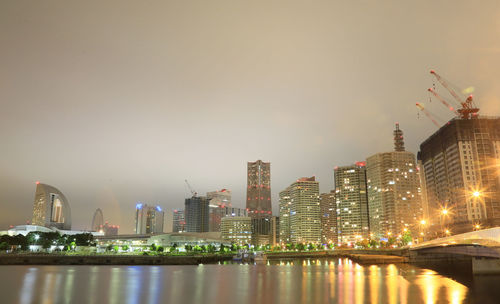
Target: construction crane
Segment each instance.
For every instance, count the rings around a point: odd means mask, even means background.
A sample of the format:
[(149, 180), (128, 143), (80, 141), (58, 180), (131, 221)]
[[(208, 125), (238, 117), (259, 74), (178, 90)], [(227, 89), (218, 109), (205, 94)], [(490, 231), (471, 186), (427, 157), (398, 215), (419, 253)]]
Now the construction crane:
[(187, 183), (188, 188), (190, 191), (193, 197), (196, 197), (197, 196), (197, 192), (194, 190), (193, 189), (188, 182), (187, 178), (185, 181), (186, 185)]
[(425, 109), (423, 105), (417, 102), (416, 104), (417, 108), (423, 112), (438, 128), (442, 127), (440, 125), (429, 112)]
[(451, 94), (461, 107), (461, 108), (457, 109), (458, 115), (461, 119), (469, 119), (478, 117), (479, 108), (476, 107), (473, 101), (473, 97), (474, 96), (470, 95), (464, 99), (464, 97), (460, 97), (446, 80), (438, 74), (433, 70), (431, 70), (430, 73), (435, 76), (437, 80), (441, 83), (441, 85), (447, 89), (450, 94)]
[(446, 106), (449, 110), (453, 112), (458, 116), (459, 114), (459, 112), (452, 106), (441, 96), (434, 90), (431, 88), (429, 88), (428, 91), (434, 95), (437, 99), (441, 101), (442, 104)]

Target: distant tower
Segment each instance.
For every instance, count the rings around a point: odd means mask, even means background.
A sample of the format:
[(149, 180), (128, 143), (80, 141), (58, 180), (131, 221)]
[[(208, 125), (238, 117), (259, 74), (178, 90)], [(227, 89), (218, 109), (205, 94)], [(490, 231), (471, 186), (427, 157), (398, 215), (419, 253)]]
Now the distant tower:
[(95, 212), (93, 218), (91, 227), (92, 231), (99, 231), (103, 230), (104, 222), (102, 210), (99, 207)]
[(249, 212), (249, 216), (253, 218), (270, 218), (272, 213), (271, 202), (270, 175), (270, 162), (265, 162), (258, 160), (255, 162), (248, 162), (247, 167), (247, 198), (246, 207)]
[(394, 140), (394, 150), (400, 152), (401, 152), (405, 151), (404, 142), (403, 131), (399, 129), (399, 123), (396, 123), (395, 128), (394, 132), (393, 130)]

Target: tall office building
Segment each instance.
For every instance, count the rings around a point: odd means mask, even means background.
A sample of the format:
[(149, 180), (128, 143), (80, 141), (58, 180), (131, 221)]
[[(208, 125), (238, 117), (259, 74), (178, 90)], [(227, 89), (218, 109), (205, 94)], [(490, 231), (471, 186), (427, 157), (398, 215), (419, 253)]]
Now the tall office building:
[(321, 225), (321, 229), (322, 243), (327, 244), (331, 243), (336, 244), (338, 243), (337, 226), (337, 210), (335, 196), (335, 190), (333, 190), (329, 193), (324, 193), (320, 194), (320, 205)]
[(207, 197), (203, 197), (193, 196), (193, 197), (185, 199), (185, 208), (186, 232), (209, 232), (209, 201)]
[(255, 162), (248, 162), (247, 167), (247, 197), (246, 206), (250, 217), (254, 218), (271, 217), (272, 213), (271, 198), (270, 169), (270, 163), (259, 160)]
[[(481, 116), (477, 118), (465, 119), (457, 118), (453, 119), (443, 126), (420, 145), (419, 159), (422, 163), (424, 170), (430, 220), (439, 226), (444, 222), (453, 226), (451, 230), (455, 233), (473, 230), (473, 225), (479, 224), (482, 228), (500, 226), (500, 118), (486, 117)], [(450, 211), (446, 215), (442, 214), (443, 207)]]
[(313, 176), (309, 178), (301, 178), (291, 184), (288, 188), (290, 198), (290, 213), (289, 218), (290, 240), (293, 243), (315, 243), (317, 244), (321, 242), (321, 227), (319, 193), (319, 184)]
[(185, 232), (186, 230), (186, 223), (184, 210), (174, 209), (173, 212), (173, 220), (172, 231), (177, 233), (180, 232)]
[(32, 221), (32, 225), (44, 226), (49, 228), (53, 227), (64, 230), (71, 230), (71, 212), (69, 204), (64, 194), (54, 187), (36, 181), (36, 188)]
[(164, 217), (164, 213), (160, 206), (149, 206), (146, 204), (140, 202), (136, 204), (135, 229), (136, 234), (150, 234), (163, 233)]
[(394, 131), (394, 152), (378, 153), (367, 158), (366, 173), (367, 177), (368, 207), (370, 232), (377, 237), (383, 237), (400, 234), (406, 228), (411, 228), (418, 225), (423, 215), (421, 200), (420, 178), (416, 163), (415, 154), (404, 150), (403, 131), (399, 129), (399, 124), (396, 124), (396, 128)]
[(353, 165), (349, 166), (335, 167), (334, 171), (335, 189), (335, 194), (337, 209), (337, 227), (338, 239), (340, 243), (354, 242), (369, 236), (369, 226), (366, 181), (366, 162), (357, 162)]
[(290, 221), (291, 203), (292, 205), (291, 195), (290, 193), (291, 187), (289, 187), (279, 193), (279, 241), (281, 245), (285, 245), (291, 242)]

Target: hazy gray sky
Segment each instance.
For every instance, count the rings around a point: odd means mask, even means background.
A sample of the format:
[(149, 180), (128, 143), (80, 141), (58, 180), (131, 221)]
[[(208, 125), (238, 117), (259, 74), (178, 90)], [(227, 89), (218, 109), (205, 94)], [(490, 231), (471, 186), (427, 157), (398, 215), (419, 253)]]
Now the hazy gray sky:
[(461, 88), (474, 86), (476, 99), (483, 114), (500, 115), (500, 1), (421, 1), (411, 6), (409, 1), (15, 1), (0, 0), (0, 229), (30, 221), (36, 180), (58, 187), (70, 200), (74, 229), (89, 228), (93, 213), (99, 207), (108, 221), (121, 225), (121, 233), (133, 231), (135, 201), (158, 203), (165, 209), (182, 207), (188, 193), (184, 178), (200, 193), (226, 187), (233, 191), (233, 205), (244, 207), (246, 192), (246, 162), (260, 159), (271, 162), (273, 205), (277, 211), (277, 194), (298, 177), (316, 175), (324, 192), (333, 188), (333, 167), (363, 160), (371, 154), (391, 150), (393, 124), (398, 121), (405, 133), (407, 150), (417, 153), (418, 145), (437, 128), (422, 114), (418, 120), (415, 102), (422, 102), (444, 120), (453, 116), (436, 101), (429, 104), (426, 90), (433, 82), (429, 70), (434, 69)]

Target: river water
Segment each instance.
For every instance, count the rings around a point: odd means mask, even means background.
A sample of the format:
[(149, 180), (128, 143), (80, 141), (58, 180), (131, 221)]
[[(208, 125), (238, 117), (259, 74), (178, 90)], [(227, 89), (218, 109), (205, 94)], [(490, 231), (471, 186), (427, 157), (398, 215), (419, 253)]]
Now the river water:
[(347, 259), (303, 259), (305, 260), (272, 261), (265, 265), (241, 265), (237, 264), (186, 266), (0, 266), (0, 303), (139, 303), (243, 303), (390, 303), (500, 303), (500, 276), (486, 276), (471, 278), (470, 282), (461, 283), (428, 269), (423, 269), (404, 264), (400, 265), (383, 265), (361, 266)]

